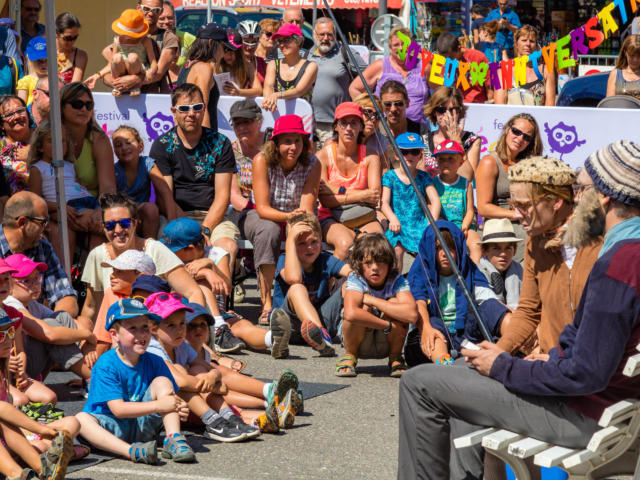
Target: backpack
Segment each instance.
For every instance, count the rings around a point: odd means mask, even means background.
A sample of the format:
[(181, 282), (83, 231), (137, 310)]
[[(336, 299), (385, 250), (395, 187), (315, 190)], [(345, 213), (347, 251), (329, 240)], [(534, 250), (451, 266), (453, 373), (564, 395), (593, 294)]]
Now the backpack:
[[(12, 85), (11, 92), (12, 94), (16, 94), (16, 90), (19, 74), (19, 69), (16, 60), (12, 57), (7, 57), (7, 65), (11, 72)], [(4, 48), (9, 32), (6, 27), (0, 27), (0, 58), (5, 56), (5, 52)]]

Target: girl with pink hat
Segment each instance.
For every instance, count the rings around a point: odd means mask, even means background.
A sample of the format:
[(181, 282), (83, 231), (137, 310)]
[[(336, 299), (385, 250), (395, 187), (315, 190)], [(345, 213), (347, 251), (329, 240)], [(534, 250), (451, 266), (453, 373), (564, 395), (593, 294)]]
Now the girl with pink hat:
[[(114, 42), (103, 50), (103, 55), (108, 63), (103, 69), (88, 78), (85, 82), (93, 90), (98, 79), (102, 78), (105, 74), (110, 72), (114, 79), (126, 75), (137, 75), (144, 74), (143, 84), (150, 84), (157, 72), (157, 60), (153, 48), (151, 39), (147, 36), (149, 26), (141, 11), (133, 9), (126, 9), (112, 24), (112, 30), (118, 35), (114, 37)], [(129, 91), (130, 95), (135, 96), (141, 93), (140, 87)], [(120, 96), (123, 92), (113, 87), (112, 92), (113, 96)]]

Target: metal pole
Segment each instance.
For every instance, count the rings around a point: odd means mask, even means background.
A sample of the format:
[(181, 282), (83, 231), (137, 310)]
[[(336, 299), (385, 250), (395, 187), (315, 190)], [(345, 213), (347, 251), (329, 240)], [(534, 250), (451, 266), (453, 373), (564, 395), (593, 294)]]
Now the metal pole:
[(22, 35), (21, 26), (21, 0), (11, 0), (10, 7), (10, 17), (14, 17), (16, 25), (16, 30), (20, 36)]
[[(378, 14), (380, 16), (386, 14), (387, 14), (387, 0), (381, 0), (379, 1)], [(325, 4), (328, 8), (328, 4), (325, 0)]]
[(315, 25), (317, 20), (317, 0), (313, 0), (313, 4), (312, 21), (312, 25), (315, 29)]
[(211, 23), (212, 19), (212, 0), (207, 0), (207, 23)]
[(57, 87), (58, 70), (57, 65), (57, 53), (55, 27), (55, 0), (45, 0), (45, 15), (48, 71), (50, 107), (50, 120), (52, 131), (53, 165), (55, 169), (56, 197), (58, 222), (63, 265), (68, 276), (70, 275), (71, 260), (69, 249), (69, 240), (67, 219), (66, 198), (64, 182), (64, 163), (62, 143), (62, 128), (60, 98), (60, 93)]
[[(442, 247), (464, 295), (477, 322), (481, 332), (487, 341), (493, 342), (493, 338), (483, 321), (474, 300), (466, 286), (464, 279), (460, 273), (456, 262), (453, 258), (443, 238), (434, 218), (428, 208), (426, 201), (410, 171), (406, 162), (385, 119), (383, 114), (378, 105), (374, 100), (374, 96), (365, 79), (351, 51), (348, 47), (346, 51), (349, 56), (350, 63), (357, 68), (359, 76), (367, 92), (378, 115), (381, 120), (389, 141), (398, 157), (403, 168), (415, 192), (421, 207), (436, 235), (437, 239)], [(342, 42), (346, 45), (346, 40), (342, 31), (327, 0), (323, 0), (326, 8), (333, 21)]]

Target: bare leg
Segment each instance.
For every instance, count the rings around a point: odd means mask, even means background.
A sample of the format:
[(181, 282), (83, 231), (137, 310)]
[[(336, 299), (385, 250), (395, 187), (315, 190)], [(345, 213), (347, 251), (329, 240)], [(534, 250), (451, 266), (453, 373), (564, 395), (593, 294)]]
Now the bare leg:
[(241, 408), (250, 408), (254, 409), (258, 408), (264, 408), (264, 402), (263, 400), (247, 394), (230, 390), (227, 394), (223, 396), (224, 399), (228, 404), (237, 406)]
[(396, 257), (396, 264), (399, 271), (402, 272), (403, 266), (403, 258), (405, 250), (403, 246), (399, 243), (398, 242), (394, 248), (394, 250)]
[[(156, 377), (152, 382), (149, 388), (151, 393), (152, 400), (156, 400), (170, 395), (174, 395), (174, 390), (172, 382), (167, 377)], [(171, 412), (162, 414), (163, 422), (167, 436), (170, 436), (177, 433), (180, 433), (180, 420), (178, 412)]]
[(316, 308), (312, 304), (310, 300), (307, 288), (301, 284), (291, 285), (287, 293), (287, 298), (291, 309), (300, 319), (303, 322), (307, 320), (312, 322), (318, 326), (324, 328), (322, 324)]
[(217, 246), (222, 248), (229, 253), (229, 265), (234, 266), (235, 262), (238, 252), (238, 246), (235, 240), (231, 238), (226, 237), (222, 237), (213, 242), (213, 246)]
[(265, 338), (266, 330), (256, 326), (248, 320), (243, 318), (235, 318), (226, 320), (233, 334), (245, 342), (250, 348), (262, 350), (266, 349)]
[(350, 229), (339, 223), (332, 220), (330, 220), (324, 225), (323, 233), (325, 240), (328, 244), (334, 247), (334, 256), (344, 262), (347, 258), (349, 249), (353, 243), (356, 234)]
[(140, 60), (138, 55), (135, 53), (129, 53), (124, 61), (125, 71), (130, 75), (137, 75), (142, 72), (144, 68)]
[(260, 266), (258, 275), (261, 301), (264, 310), (272, 310), (272, 298), (271, 294), (275, 273), (276, 264), (264, 264)]
[(373, 221), (359, 228), (360, 231), (368, 233), (379, 233), (383, 234), (384, 232), (381, 225), (378, 221)]
[(126, 69), (125, 62), (123, 57), (120, 53), (116, 53), (112, 56), (111, 67), (111, 73), (114, 79), (124, 75), (126, 73)]
[(342, 326), (342, 332), (345, 349), (345, 355), (351, 355), (357, 358), (360, 345), (365, 337), (366, 327), (344, 320)]
[(80, 433), (89, 443), (102, 450), (130, 459), (129, 450), (131, 445), (115, 436), (105, 429), (101, 427), (97, 419), (88, 413), (80, 412), (76, 416), (81, 426)]
[[(55, 421), (49, 424), (50, 427), (58, 429), (66, 430), (72, 438), (75, 438), (78, 434), (81, 428), (78, 419), (74, 416), (70, 416)], [(40, 454), (50, 448), (52, 443), (50, 439), (31, 440), (32, 445)]]
[(243, 375), (227, 367), (220, 365), (215, 365), (214, 368), (221, 374), (222, 382), (231, 390), (232, 390), (253, 396), (262, 400), (263, 398), (263, 389), (265, 382), (249, 376)]
[(0, 424), (0, 430), (2, 431), (2, 435), (9, 449), (18, 455), (28, 466), (39, 474), (41, 471), (41, 464), (40, 455), (37, 451), (28, 441), (22, 433), (17, 427), (9, 426), (4, 424)]
[(482, 250), (481, 246), (476, 243), (481, 241), (479, 234), (475, 231), (470, 229), (467, 232), (466, 242), (469, 253), (469, 255), (474, 263), (478, 263), (482, 257)]
[(23, 403), (17, 403), (16, 392), (20, 392), (15, 387), (11, 386), (11, 393), (14, 399), (14, 405), (23, 405), (26, 403), (32, 402), (51, 403), (55, 405), (57, 402), (57, 397), (55, 392), (40, 382), (29, 378), (29, 386), (22, 392), (27, 398), (27, 402)]
[(84, 358), (72, 365), (69, 370), (85, 380), (90, 380), (91, 375), (91, 371), (84, 362)]
[(138, 226), (138, 233), (144, 238), (156, 238), (158, 234), (159, 224), (159, 211), (158, 206), (154, 203), (146, 202), (138, 206), (138, 215), (141, 220)]
[(0, 443), (0, 473), (8, 478), (19, 477), (23, 469), (22, 467), (15, 462), (12, 456), (2, 443)]

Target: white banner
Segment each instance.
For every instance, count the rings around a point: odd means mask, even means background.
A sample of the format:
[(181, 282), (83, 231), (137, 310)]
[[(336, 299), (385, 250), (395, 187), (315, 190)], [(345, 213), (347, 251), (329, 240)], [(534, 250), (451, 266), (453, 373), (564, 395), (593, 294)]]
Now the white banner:
[[(138, 130), (144, 142), (144, 154), (148, 153), (154, 140), (168, 131), (174, 126), (173, 117), (170, 110), (171, 104), (169, 95), (152, 94), (133, 97), (126, 95), (115, 97), (109, 93), (94, 93), (95, 107), (94, 111), (96, 120), (109, 137), (121, 125), (130, 125)], [(275, 119), (282, 115), (289, 114), (297, 114), (303, 118), (305, 129), (311, 133), (313, 126), (313, 113), (310, 105), (306, 100), (297, 99), (288, 101), (281, 100), (277, 102), (278, 110), (274, 112), (263, 111), (263, 129), (274, 126)], [(243, 97), (221, 96), (218, 105), (218, 123), (219, 131), (233, 141), (236, 137), (229, 123), (229, 112), (232, 105)], [(260, 105), (263, 97), (256, 97), (256, 102)]]
[(558, 158), (569, 164), (573, 168), (582, 167), (587, 157), (595, 151), (617, 140), (627, 140), (640, 141), (638, 126), (640, 119), (640, 110), (628, 109), (602, 109), (583, 107), (535, 107), (504, 105), (466, 104), (469, 108), (466, 113), (466, 117), (464, 129), (475, 133), (482, 138), (482, 154), (494, 148), (504, 125), (513, 115), (523, 112), (531, 114), (537, 120), (544, 148), (544, 154)]

